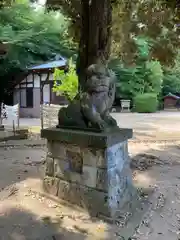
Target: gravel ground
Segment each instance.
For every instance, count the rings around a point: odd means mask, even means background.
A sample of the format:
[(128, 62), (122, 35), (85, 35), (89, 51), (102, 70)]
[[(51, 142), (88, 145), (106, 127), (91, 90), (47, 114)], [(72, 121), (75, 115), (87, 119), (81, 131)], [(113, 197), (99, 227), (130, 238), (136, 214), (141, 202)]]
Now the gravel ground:
[[(84, 212), (74, 206), (69, 205), (43, 193), (42, 188), (42, 180), (44, 169), (45, 147), (38, 145), (35, 140), (32, 148), (27, 142), (12, 141), (7, 144), (0, 143), (0, 160), (1, 164), (0, 173), (0, 240), (66, 240), (115, 239), (122, 239), (122, 233), (118, 225), (111, 225), (97, 219), (92, 219)], [(179, 142), (173, 143), (140, 143), (130, 142), (129, 147), (129, 151), (132, 158), (132, 164), (134, 183), (140, 188), (146, 188), (153, 187), (155, 192), (150, 201), (142, 222), (138, 219), (130, 225), (139, 226), (136, 230), (134, 236), (128, 239), (151, 240), (176, 240), (180, 238), (180, 178), (179, 174), (180, 154), (180, 147)]]

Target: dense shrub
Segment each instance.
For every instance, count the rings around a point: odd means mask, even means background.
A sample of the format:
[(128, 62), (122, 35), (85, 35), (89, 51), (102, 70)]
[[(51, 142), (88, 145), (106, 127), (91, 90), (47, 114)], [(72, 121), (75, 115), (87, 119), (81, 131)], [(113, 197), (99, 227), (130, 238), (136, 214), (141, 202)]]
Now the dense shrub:
[(145, 94), (140, 94), (135, 97), (134, 100), (134, 111), (135, 111), (139, 113), (151, 113), (156, 112), (156, 111), (158, 107), (158, 103), (157, 94), (153, 93), (143, 93)]
[(163, 78), (163, 70), (160, 62), (151, 58), (150, 53), (151, 45), (147, 38), (135, 38), (135, 43), (137, 47), (137, 56), (136, 60), (132, 66), (126, 66), (117, 59), (112, 59), (108, 66), (115, 72), (117, 77), (116, 88), (117, 97), (127, 99), (133, 99), (136, 95), (140, 94), (149, 93), (156, 93), (157, 95), (161, 92), (162, 88)]

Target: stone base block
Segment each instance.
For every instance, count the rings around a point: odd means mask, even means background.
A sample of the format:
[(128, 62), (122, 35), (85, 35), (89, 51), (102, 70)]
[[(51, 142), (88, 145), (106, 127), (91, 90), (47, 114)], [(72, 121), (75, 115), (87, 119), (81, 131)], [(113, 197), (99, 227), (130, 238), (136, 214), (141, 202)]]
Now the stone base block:
[(46, 129), (42, 131), (42, 136), (46, 138), (48, 149), (46, 161), (46, 176), (44, 180), (44, 187), (47, 192), (56, 196), (73, 204), (75, 204), (85, 209), (94, 216), (101, 215), (113, 217), (123, 211), (125, 206), (130, 203), (134, 194), (134, 189), (132, 183), (132, 179), (130, 167), (130, 163), (128, 153), (128, 140), (132, 135), (132, 131), (128, 129), (119, 129), (118, 131), (109, 133), (96, 133), (65, 130), (63, 129)]
[(4, 125), (0, 125), (0, 131), (4, 131), (5, 129)]
[(29, 130), (27, 129), (16, 129), (15, 132), (16, 135), (19, 135), (19, 139), (28, 139)]
[[(44, 185), (44, 190), (50, 194), (57, 196), (61, 199), (67, 201), (80, 207), (81, 207), (89, 212), (91, 216), (97, 217), (99, 216), (112, 217), (112, 209), (110, 205), (109, 204), (109, 197), (108, 192), (99, 191), (98, 189), (89, 188), (89, 187), (66, 181), (57, 178), (49, 177), (45, 177), (43, 187)], [(118, 216), (123, 215), (126, 210), (131, 208), (131, 202), (135, 192), (133, 188), (132, 187), (132, 192), (127, 189), (124, 192), (124, 196), (119, 195), (118, 197), (119, 201), (117, 203), (117, 207), (116, 205), (117, 210), (115, 213), (114, 217)], [(121, 207), (122, 203), (124, 207), (124, 208)]]

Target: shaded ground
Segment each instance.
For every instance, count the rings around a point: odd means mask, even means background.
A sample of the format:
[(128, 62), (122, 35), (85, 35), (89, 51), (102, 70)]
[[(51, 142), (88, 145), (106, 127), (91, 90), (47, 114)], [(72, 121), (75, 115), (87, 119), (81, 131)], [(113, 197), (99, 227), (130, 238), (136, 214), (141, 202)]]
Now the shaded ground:
[[(11, 141), (8, 148), (0, 144), (0, 161), (1, 165), (0, 172), (0, 239), (11, 240), (19, 240), (23, 239), (34, 240), (49, 240), (98, 239), (121, 239), (121, 232), (118, 225), (113, 226), (96, 219), (92, 219), (85, 213), (76, 208), (59, 201), (55, 198), (50, 197), (42, 192), (41, 181), (43, 174), (45, 151), (44, 147), (26, 147), (18, 142), (19, 146), (12, 147), (15, 142)], [(129, 145), (129, 150), (134, 162), (133, 167), (133, 175), (135, 184), (141, 188), (147, 188), (154, 186), (156, 190), (144, 219), (141, 224), (139, 219), (133, 220), (127, 228), (128, 233), (130, 228), (140, 225), (134, 239), (146, 240), (145, 239), (170, 240), (177, 240), (179, 235), (180, 207), (180, 179), (179, 175), (180, 153), (180, 143), (176, 141), (176, 145), (164, 143), (159, 144), (139, 143), (131, 142)]]
[[(130, 240), (136, 239), (143, 240), (180, 240), (180, 176), (179, 172), (180, 162), (180, 113), (159, 113), (151, 115), (139, 114), (114, 114), (118, 121), (120, 127), (131, 127), (135, 128), (135, 134), (134, 139), (129, 142), (129, 150), (132, 161), (133, 176), (135, 185), (141, 189), (155, 188), (154, 194), (150, 200), (148, 208), (143, 218), (131, 219), (123, 232), (120, 229), (119, 223), (114, 225), (108, 224), (99, 220), (90, 218), (86, 213), (75, 207), (58, 200), (58, 199), (43, 193), (41, 178), (43, 177), (45, 150), (45, 141), (41, 140), (34, 140), (33, 136), (31, 140), (21, 141), (9, 141), (6, 143), (0, 143), (0, 232), (0, 240), (75, 240), (107, 239)], [(27, 120), (33, 122), (31, 126), (39, 127), (33, 124), (37, 121)], [(24, 126), (28, 123), (24, 120)], [(134, 236), (130, 233), (134, 230)]]
[(135, 155), (143, 152), (147, 154), (146, 162), (145, 166), (147, 166), (148, 160), (151, 159), (151, 155), (158, 156), (154, 163), (149, 165), (148, 169), (143, 170), (134, 172), (134, 179), (139, 183), (143, 183), (144, 186), (148, 186), (151, 185), (155, 186), (156, 191), (151, 201), (151, 205), (149, 211), (145, 214), (144, 218), (139, 227), (133, 239), (145, 240), (149, 239), (150, 240), (170, 240), (168, 239), (175, 240), (180, 239), (180, 177), (179, 173), (180, 161), (180, 143), (172, 144), (174, 143), (158, 144), (132, 144), (129, 151)]

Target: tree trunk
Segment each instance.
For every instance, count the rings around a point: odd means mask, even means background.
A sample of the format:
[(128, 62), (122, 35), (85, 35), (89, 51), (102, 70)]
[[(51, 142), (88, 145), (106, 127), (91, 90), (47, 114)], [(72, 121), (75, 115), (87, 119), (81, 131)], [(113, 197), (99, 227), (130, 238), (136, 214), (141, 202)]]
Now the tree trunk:
[(77, 72), (79, 79), (80, 87), (83, 91), (86, 80), (86, 76), (85, 71), (89, 65), (98, 63), (107, 64), (108, 59), (110, 54), (111, 36), (112, 16), (112, 11), (111, 0), (81, 0), (82, 12), (81, 33), (81, 37), (79, 47), (79, 53), (77, 63)]

